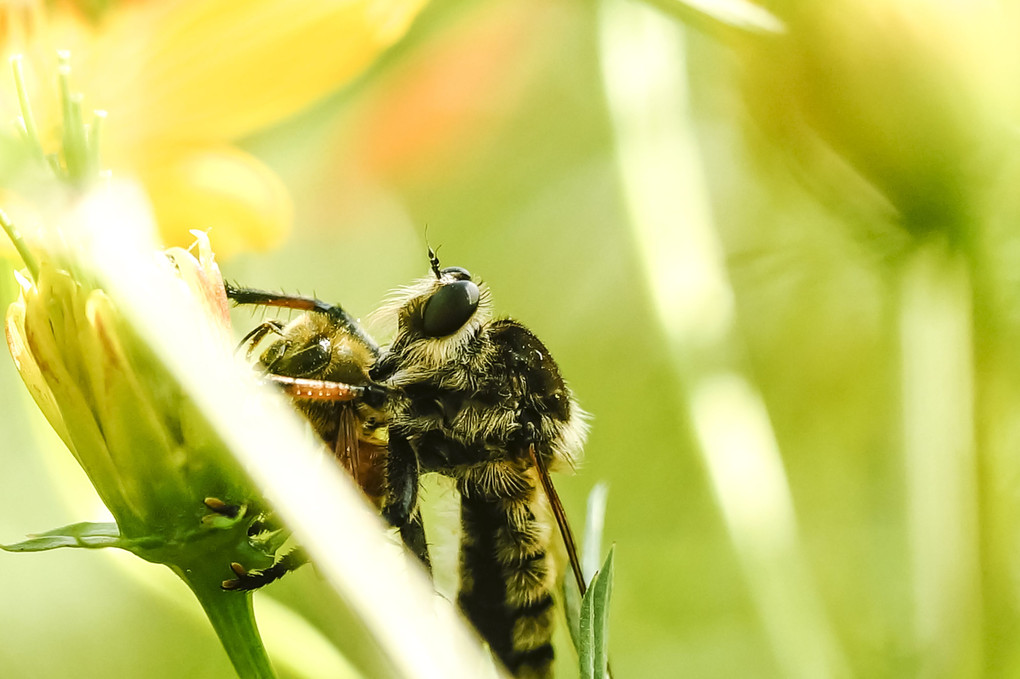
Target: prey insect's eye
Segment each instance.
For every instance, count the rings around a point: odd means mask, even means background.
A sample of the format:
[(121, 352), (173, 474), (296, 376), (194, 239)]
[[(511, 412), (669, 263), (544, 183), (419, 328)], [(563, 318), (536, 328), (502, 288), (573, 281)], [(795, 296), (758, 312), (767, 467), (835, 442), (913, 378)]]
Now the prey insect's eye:
[(476, 311), (479, 301), (479, 287), (469, 280), (457, 280), (440, 287), (427, 302), (423, 311), (423, 325), (425, 334), (430, 337), (443, 337), (452, 334), (465, 324)]

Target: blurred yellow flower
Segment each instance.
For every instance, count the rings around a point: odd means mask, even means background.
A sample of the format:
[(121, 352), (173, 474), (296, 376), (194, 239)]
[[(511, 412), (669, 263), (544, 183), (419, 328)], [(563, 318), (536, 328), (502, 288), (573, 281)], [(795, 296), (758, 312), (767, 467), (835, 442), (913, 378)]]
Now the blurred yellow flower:
[[(163, 238), (170, 245), (186, 245), (190, 229), (212, 230), (220, 254), (271, 247), (287, 233), (293, 215), (289, 197), (278, 177), (259, 160), (231, 145), (238, 139), (283, 120), (359, 75), (380, 53), (404, 34), (426, 0), (308, 0), (299, 4), (284, 0), (216, 0), (106, 3), (109, 9), (99, 16), (88, 16), (77, 3), (26, 0), (0, 3), (0, 54), (26, 54), (26, 75), (43, 137), (55, 128), (61, 112), (47, 77), (53, 73), (57, 50), (69, 50), (73, 55), (75, 88), (88, 94), (85, 109), (100, 108), (110, 112), (109, 134), (103, 133), (103, 164), (119, 175), (133, 175), (142, 180), (152, 201)], [(0, 116), (15, 119), (17, 99), (7, 78), (0, 78)]]

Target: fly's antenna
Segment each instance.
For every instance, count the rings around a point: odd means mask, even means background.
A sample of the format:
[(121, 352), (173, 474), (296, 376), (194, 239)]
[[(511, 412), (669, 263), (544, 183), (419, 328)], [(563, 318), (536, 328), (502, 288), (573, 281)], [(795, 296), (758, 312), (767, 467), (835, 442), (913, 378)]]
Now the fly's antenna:
[(425, 230), (425, 239), (428, 250), (428, 255), (432, 272), (433, 272), (437, 279), (441, 279), (441, 273), (439, 260), (435, 250), (432, 249), (428, 242), (427, 231), (427, 224)]
[(431, 268), (437, 279), (441, 279), (441, 273), (439, 261), (438, 257), (433, 249), (429, 246), (428, 252)]

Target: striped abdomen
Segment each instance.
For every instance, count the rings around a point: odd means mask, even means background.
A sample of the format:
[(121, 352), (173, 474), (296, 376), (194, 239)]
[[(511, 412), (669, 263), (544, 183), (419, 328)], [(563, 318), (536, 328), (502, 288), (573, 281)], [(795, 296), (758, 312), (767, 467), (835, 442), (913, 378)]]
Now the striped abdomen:
[(548, 512), (545, 497), (534, 485), (533, 473), (512, 469), (508, 466), (500, 472), (525, 483), (518, 486), (513, 498), (488, 496), (478, 488), (461, 486), (462, 520), (461, 576), (460, 605), (467, 616), (486, 640), (495, 654), (516, 677), (550, 678), (553, 650), (551, 639), (554, 616), (552, 589), (556, 580), (555, 566), (548, 553), (552, 527), (545, 518)]

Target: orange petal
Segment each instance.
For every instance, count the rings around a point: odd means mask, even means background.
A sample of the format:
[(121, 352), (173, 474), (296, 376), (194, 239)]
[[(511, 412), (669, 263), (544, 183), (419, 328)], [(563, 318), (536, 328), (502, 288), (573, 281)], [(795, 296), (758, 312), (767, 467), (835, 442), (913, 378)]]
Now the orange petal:
[(212, 142), (235, 139), (290, 116), (360, 74), (384, 49), (403, 35), (425, 0), (306, 0), (297, 4), (291, 0), (205, 0), (201, 2), (163, 2), (130, 4), (112, 15), (87, 62), (79, 85), (96, 105), (111, 110), (110, 130), (129, 148), (148, 139)]
[(287, 190), (276, 175), (257, 159), (233, 147), (219, 146), (192, 150), (166, 159), (141, 171), (141, 177), (148, 191), (166, 245), (188, 246), (194, 239), (189, 230), (208, 231), (217, 253), (224, 256), (247, 250), (264, 250), (278, 244), (292, 227), (293, 211)]

